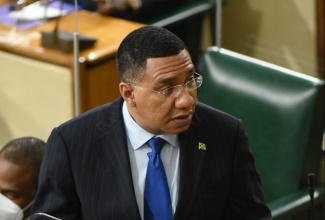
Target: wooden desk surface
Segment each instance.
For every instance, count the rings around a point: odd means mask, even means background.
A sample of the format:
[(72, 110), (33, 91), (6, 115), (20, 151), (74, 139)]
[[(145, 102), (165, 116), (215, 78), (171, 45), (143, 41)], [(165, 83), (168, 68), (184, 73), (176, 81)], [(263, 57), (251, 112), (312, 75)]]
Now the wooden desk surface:
[[(86, 63), (95, 63), (108, 57), (114, 56), (120, 43), (127, 34), (131, 32), (131, 31), (144, 25), (144, 24), (137, 23), (117, 18), (100, 15), (94, 12), (90, 12), (82, 10), (78, 12), (78, 33), (88, 36), (96, 38), (97, 42), (93, 47), (80, 51), (80, 57), (84, 57)], [(73, 53), (67, 54), (55, 49), (43, 48), (40, 44), (40, 31), (43, 30), (50, 31), (54, 29), (55, 20), (51, 20), (39, 26), (24, 32), (24, 36), (29, 36), (27, 42), (27, 43), (15, 45), (5, 40), (0, 40), (0, 50), (6, 51), (32, 58), (63, 66), (67, 66), (70, 67), (73, 63)], [(61, 20), (59, 30), (72, 32), (72, 33), (76, 32), (75, 28), (75, 13), (71, 13), (62, 17)], [(0, 25), (0, 30), (2, 33), (10, 31), (10, 28)]]

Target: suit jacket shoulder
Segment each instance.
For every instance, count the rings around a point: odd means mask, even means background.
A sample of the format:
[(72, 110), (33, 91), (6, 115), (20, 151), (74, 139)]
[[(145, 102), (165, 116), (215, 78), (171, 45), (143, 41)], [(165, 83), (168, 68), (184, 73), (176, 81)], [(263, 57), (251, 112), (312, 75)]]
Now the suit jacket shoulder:
[(64, 123), (53, 130), (47, 143), (46, 150), (40, 173), (39, 186), (35, 199), (32, 212), (44, 212), (62, 219), (103, 219), (103, 217), (109, 219), (132, 219), (139, 220), (140, 218), (134, 192), (124, 126), (122, 115), (122, 107), (123, 99), (120, 98), (112, 103), (100, 106)]
[(244, 219), (250, 220), (255, 219), (271, 219), (270, 211), (266, 206), (263, 197), (262, 189), (259, 176), (255, 168), (254, 158), (249, 146), (247, 137), (241, 121), (231, 115), (198, 102), (195, 111), (190, 128), (185, 132), (180, 135), (180, 177), (179, 200), (175, 215), (175, 219)]

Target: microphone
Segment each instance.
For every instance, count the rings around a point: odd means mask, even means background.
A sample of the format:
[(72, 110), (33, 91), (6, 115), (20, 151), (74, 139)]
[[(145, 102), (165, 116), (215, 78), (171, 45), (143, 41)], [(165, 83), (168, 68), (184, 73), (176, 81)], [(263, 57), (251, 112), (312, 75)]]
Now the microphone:
[[(66, 31), (59, 31), (59, 24), (62, 16), (63, 0), (60, 0), (60, 5), (61, 15), (57, 17), (53, 31), (41, 31), (41, 46), (51, 48), (57, 48), (63, 52), (65, 53), (69, 53), (73, 52), (74, 48), (74, 34)], [(97, 42), (97, 39), (87, 36), (78, 34), (78, 38), (79, 48), (81, 50), (90, 47), (95, 43)], [(78, 13), (77, 9), (74, 13)]]
[[(40, 217), (38, 216), (43, 216), (48, 217), (45, 219), (63, 220), (61, 219), (60, 219), (45, 213), (37, 213), (33, 214), (26, 218), (26, 220), (30, 220), (37, 219), (36, 215), (37, 216)], [(34, 217), (36, 218), (33, 218)]]
[(310, 197), (311, 211), (311, 215), (310, 213), (311, 217), (310, 220), (313, 220), (314, 218), (313, 214), (314, 204), (314, 177), (315, 177), (314, 173), (309, 173), (308, 176), (308, 188)]

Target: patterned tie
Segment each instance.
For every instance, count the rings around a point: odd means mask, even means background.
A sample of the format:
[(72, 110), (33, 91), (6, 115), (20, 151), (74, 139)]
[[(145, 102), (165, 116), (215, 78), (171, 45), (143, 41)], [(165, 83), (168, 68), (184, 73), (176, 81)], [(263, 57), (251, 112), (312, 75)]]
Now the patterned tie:
[(172, 220), (173, 217), (171, 201), (167, 179), (163, 164), (159, 154), (165, 142), (166, 141), (158, 137), (154, 137), (148, 141), (148, 145), (152, 148), (152, 152), (148, 153), (149, 160), (148, 165), (146, 177), (145, 189), (144, 202), (144, 220)]

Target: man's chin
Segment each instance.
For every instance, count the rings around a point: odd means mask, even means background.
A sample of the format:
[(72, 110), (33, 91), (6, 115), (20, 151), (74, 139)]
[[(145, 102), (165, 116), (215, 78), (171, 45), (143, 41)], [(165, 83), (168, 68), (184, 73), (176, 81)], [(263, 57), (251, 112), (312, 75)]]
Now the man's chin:
[(173, 134), (178, 134), (184, 132), (189, 129), (190, 124), (186, 125), (179, 125), (176, 127), (172, 129), (171, 128), (169, 132), (166, 133)]
[(170, 126), (157, 129), (156, 131), (150, 131), (153, 133), (157, 135), (160, 134), (179, 134), (186, 131), (190, 127), (190, 123), (185, 124), (181, 124), (173, 123), (171, 124), (173, 125), (169, 124)]

